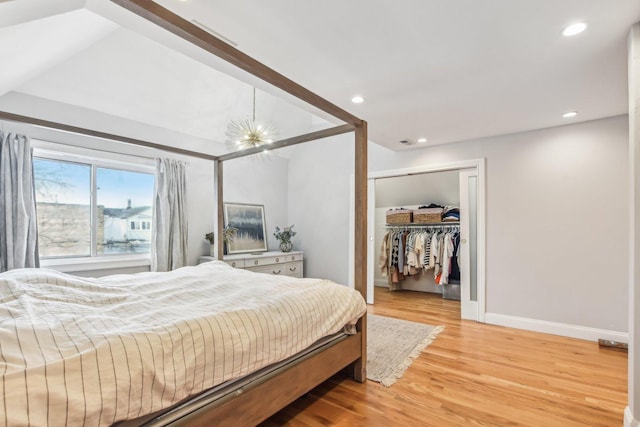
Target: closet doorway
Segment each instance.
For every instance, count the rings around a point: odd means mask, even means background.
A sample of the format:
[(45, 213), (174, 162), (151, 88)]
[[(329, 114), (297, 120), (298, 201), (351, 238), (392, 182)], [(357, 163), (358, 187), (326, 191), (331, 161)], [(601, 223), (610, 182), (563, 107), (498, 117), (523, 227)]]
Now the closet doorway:
[[(484, 322), (485, 305), (484, 260), (485, 247), (484, 174), (484, 158), (452, 164), (377, 172), (369, 175), (368, 186), (368, 254), (367, 303), (374, 304), (374, 285), (384, 286), (387, 279), (380, 277), (378, 259), (382, 239), (388, 230), (385, 215), (387, 209), (394, 207), (406, 207), (413, 208), (433, 202), (440, 204), (460, 206), (460, 286), (461, 318)], [(443, 293), (443, 287), (435, 284), (432, 275), (429, 280), (427, 271), (423, 277), (410, 277), (402, 282), (402, 289), (430, 292)], [(450, 227), (457, 231), (457, 225)]]

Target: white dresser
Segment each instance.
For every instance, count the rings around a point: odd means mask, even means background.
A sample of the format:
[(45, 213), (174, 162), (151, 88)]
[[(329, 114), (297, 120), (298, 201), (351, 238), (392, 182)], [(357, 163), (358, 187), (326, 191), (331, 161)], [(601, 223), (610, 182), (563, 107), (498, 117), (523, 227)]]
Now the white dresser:
[[(248, 254), (237, 254), (224, 256), (223, 261), (236, 268), (241, 268), (257, 272), (272, 274), (279, 274), (299, 278), (303, 277), (303, 251), (291, 251), (286, 253), (279, 251), (268, 251), (256, 255)], [(200, 263), (211, 261), (216, 258), (209, 256), (201, 256), (199, 260)]]

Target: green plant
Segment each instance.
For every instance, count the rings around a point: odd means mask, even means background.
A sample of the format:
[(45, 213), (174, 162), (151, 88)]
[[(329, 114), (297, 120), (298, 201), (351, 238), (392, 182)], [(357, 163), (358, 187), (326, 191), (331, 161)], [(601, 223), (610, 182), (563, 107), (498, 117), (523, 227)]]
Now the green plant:
[(295, 225), (292, 225), (288, 227), (284, 227), (281, 231), (277, 225), (275, 229), (274, 235), (279, 242), (282, 243), (289, 243), (291, 242), (291, 238), (297, 234), (296, 232), (292, 230), (294, 226)]
[(223, 228), (223, 241), (226, 243), (232, 242), (233, 240), (234, 235), (239, 231), (238, 228), (237, 228), (229, 226)]
[(205, 235), (205, 239), (211, 244), (214, 244), (214, 232), (210, 232)]

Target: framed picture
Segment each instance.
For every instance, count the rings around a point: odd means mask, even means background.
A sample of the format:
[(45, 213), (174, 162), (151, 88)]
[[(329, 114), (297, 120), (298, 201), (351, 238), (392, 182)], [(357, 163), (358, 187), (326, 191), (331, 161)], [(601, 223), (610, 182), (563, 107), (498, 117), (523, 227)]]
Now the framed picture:
[(232, 241), (228, 243), (227, 248), (229, 254), (253, 252), (267, 251), (264, 206), (260, 205), (224, 203), (224, 211), (225, 227), (233, 227), (238, 230), (233, 237)]

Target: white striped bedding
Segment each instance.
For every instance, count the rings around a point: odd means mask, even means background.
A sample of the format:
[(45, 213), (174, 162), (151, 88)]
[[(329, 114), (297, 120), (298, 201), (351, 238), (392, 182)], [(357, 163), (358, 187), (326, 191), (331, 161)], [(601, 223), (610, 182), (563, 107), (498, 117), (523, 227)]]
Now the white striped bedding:
[(303, 350), (321, 337), (340, 331), (345, 325), (354, 323), (366, 310), (365, 302), (357, 291), (325, 280), (303, 279), (269, 275), (234, 269), (222, 262), (214, 261), (194, 267), (187, 267), (166, 273), (147, 273), (111, 276), (99, 279), (80, 278), (44, 269), (21, 269), (0, 274), (0, 409), (0, 426), (105, 426), (120, 420), (134, 418), (166, 408), (187, 397), (225, 381), (245, 375)]

